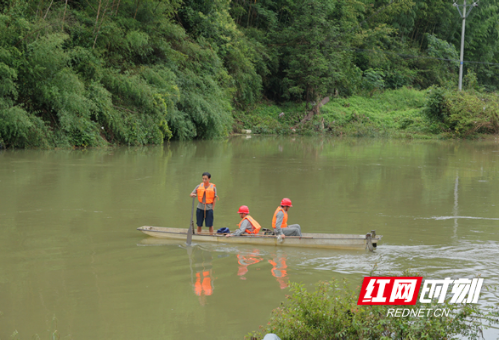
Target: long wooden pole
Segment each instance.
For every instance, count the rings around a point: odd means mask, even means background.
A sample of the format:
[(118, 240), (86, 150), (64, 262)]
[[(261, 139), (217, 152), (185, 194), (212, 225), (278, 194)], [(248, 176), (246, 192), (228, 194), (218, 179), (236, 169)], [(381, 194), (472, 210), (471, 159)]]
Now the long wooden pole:
[(190, 225), (187, 234), (187, 238), (186, 242), (187, 246), (190, 246), (192, 242), (192, 237), (194, 225), (193, 218), (194, 207), (195, 199), (197, 197), (193, 197), (192, 203), (191, 218)]

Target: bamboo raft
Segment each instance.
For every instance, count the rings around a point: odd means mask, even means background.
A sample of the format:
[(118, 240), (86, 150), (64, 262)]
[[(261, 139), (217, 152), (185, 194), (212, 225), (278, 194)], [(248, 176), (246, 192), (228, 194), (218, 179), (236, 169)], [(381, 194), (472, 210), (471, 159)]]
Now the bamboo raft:
[[(206, 232), (192, 234), (192, 240), (196, 242), (214, 242), (221, 243), (250, 244), (274, 246), (282, 246), (339, 249), (366, 249), (373, 250), (381, 239), (383, 235), (376, 235), (374, 230), (364, 235), (352, 234), (332, 234), (310, 233), (303, 233), (301, 237), (297, 236), (287, 236), (283, 239), (279, 240), (277, 236), (271, 235), (265, 235), (262, 233), (255, 235), (246, 235), (227, 237), (223, 234), (215, 234), (211, 235)], [(136, 229), (148, 235), (157, 238), (180, 240), (186, 240), (188, 229), (145, 226), (143, 226)]]

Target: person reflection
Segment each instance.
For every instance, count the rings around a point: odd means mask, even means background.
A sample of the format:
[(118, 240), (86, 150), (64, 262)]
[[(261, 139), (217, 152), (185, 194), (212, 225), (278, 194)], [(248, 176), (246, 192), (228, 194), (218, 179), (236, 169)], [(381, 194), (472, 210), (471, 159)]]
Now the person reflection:
[(237, 254), (238, 263), (239, 265), (238, 271), (238, 275), (242, 281), (247, 279), (244, 275), (248, 272), (248, 266), (261, 262), (264, 259), (258, 255), (260, 255), (260, 253), (258, 249), (254, 249), (251, 253), (244, 255), (240, 253)]
[(212, 269), (212, 257), (211, 252), (205, 251), (197, 247), (194, 250), (194, 254), (193, 258), (194, 262), (193, 268), (195, 273), (195, 280), (193, 285), (195, 294), (199, 297), (199, 302), (203, 307), (206, 303), (206, 297), (212, 295), (214, 290), (214, 281)]
[(288, 282), (286, 258), (285, 254), (279, 251), (278, 251), (276, 255), (273, 255), (273, 259), (268, 261), (273, 267), (271, 270), (272, 275), (274, 276), (279, 284), (281, 289), (284, 289), (288, 287)]

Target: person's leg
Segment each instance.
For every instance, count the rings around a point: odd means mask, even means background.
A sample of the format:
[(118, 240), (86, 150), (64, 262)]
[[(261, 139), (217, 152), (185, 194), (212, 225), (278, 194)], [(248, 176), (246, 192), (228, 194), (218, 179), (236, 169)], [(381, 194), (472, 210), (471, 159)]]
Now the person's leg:
[(285, 236), (302, 236), (301, 229), (301, 227), (297, 224), (292, 224), (294, 225), (289, 225), (285, 228), (282, 228), (282, 230)]
[(197, 208), (196, 212), (197, 228), (197, 233), (201, 233), (202, 232), (202, 228), (204, 217), (204, 211), (201, 209)]
[(213, 233), (214, 218), (214, 214), (213, 210), (207, 210), (206, 213), (205, 225), (209, 227), (209, 230), (211, 236)]
[(296, 235), (294, 236), (302, 236), (301, 228), (300, 225), (296, 224), (294, 224), (289, 226), (292, 227), (295, 231)]

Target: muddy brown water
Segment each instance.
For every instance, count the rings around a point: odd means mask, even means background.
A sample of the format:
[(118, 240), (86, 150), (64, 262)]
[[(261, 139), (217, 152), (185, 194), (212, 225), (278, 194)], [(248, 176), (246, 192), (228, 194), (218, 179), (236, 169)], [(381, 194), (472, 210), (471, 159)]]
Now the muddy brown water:
[[(288, 280), (302, 283), (311, 288), (319, 280), (346, 277), (356, 284), (376, 265), (381, 272), (399, 273), (409, 268), (422, 272), (425, 278), (471, 277), (480, 273), (488, 287), (499, 284), (499, 140), (477, 141), (417, 141), (370, 139), (340, 139), (313, 137), (277, 137), (251, 136), (218, 141), (174, 142), (161, 146), (67, 151), (9, 150), (0, 153), (0, 339), (8, 339), (17, 329), (20, 339), (30, 339), (36, 334), (47, 340), (56, 328), (62, 339), (238, 339), (267, 322), (272, 309), (286, 299)], [(210, 171), (220, 197), (215, 209), (215, 228), (228, 227), (233, 229), (239, 221), (237, 210), (240, 205), (248, 205), (253, 217), (265, 227), (270, 225), (273, 212), (283, 197), (289, 197), (293, 203), (289, 216), (289, 223), (299, 223), (304, 231), (322, 233), (366, 233), (373, 229), (384, 236), (376, 252), (200, 244), (188, 249), (180, 242), (158, 241), (135, 231), (141, 225), (189, 227), (191, 208), (190, 191), (201, 181), (203, 171)], [(482, 289), (480, 304), (497, 305), (497, 294)]]

